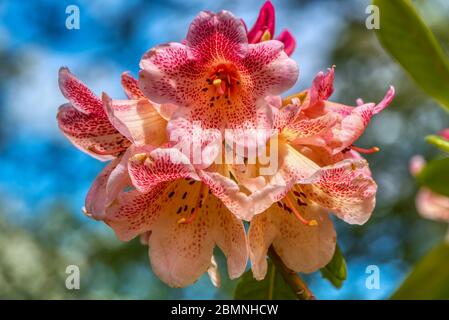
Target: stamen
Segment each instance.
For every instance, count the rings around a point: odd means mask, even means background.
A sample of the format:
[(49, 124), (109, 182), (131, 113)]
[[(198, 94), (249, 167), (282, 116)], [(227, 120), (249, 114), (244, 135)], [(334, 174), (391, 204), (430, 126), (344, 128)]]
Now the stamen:
[(127, 149), (123, 147), (111, 150), (99, 150), (97, 146), (95, 145), (89, 145), (87, 149), (92, 152), (98, 155), (114, 155), (118, 153), (120, 153), (126, 150)]
[(351, 145), (353, 146), (350, 146), (351, 149), (360, 153), (365, 154), (372, 154), (380, 151), (380, 148), (378, 147), (373, 147), (369, 149), (362, 148), (358, 147)]
[(272, 39), (272, 38), (271, 34), (269, 30), (266, 30), (263, 34), (261, 38), (261, 42), (267, 41)]
[(189, 224), (193, 222), (198, 215), (200, 211), (199, 209), (201, 208), (203, 203), (205, 202), (208, 195), (207, 188), (204, 183), (200, 182), (201, 184), (196, 205), (191, 214), (188, 218), (183, 217), (176, 222), (179, 224)]
[(301, 215), (301, 214), (296, 208), (294, 204), (291, 199), (290, 200), (288, 193), (287, 195), (284, 199), (287, 204), (291, 209), (300, 222), (304, 224), (304, 225), (313, 226), (317, 226), (318, 224), (318, 223), (315, 219), (309, 220), (308, 220)]

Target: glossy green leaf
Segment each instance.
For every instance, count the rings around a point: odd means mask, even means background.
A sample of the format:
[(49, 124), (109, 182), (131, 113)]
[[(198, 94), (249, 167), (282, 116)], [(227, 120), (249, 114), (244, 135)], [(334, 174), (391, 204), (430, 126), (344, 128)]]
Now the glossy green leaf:
[(441, 243), (432, 249), (422, 260), (417, 263), (409, 275), (390, 299), (449, 299), (449, 244), (445, 243)]
[(320, 269), (322, 277), (330, 281), (336, 288), (340, 288), (343, 284), (347, 277), (347, 272), (346, 263), (342, 253), (338, 245), (337, 246), (334, 255), (332, 259), (324, 268)]
[(435, 135), (430, 135), (426, 137), (426, 141), (431, 144), (437, 147), (443, 151), (448, 152), (449, 152), (449, 141), (439, 136)]
[(266, 277), (260, 281), (254, 280), (251, 270), (247, 271), (241, 278), (237, 286), (234, 294), (234, 298), (240, 300), (248, 300), (252, 299), (261, 300), (292, 300), (297, 299), (291, 288), (286, 283), (270, 259), (268, 262), (268, 269)]
[(449, 196), (449, 158), (445, 158), (443, 159), (433, 160), (428, 163), (417, 176), (418, 180), (420, 184), (429, 188), (435, 192), (444, 195)]
[(373, 4), (378, 6), (380, 15), (380, 29), (375, 31), (382, 45), (402, 66), (425, 92), (434, 98), (447, 109), (449, 109), (449, 60), (430, 29), (424, 23), (410, 0), (373, 0)]

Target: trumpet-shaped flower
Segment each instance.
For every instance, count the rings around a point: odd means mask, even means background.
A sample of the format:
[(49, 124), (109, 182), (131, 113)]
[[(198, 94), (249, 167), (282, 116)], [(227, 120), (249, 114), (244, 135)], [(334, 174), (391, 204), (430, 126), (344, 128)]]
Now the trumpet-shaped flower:
[(298, 75), (298, 68), (295, 62), (285, 54), (283, 45), (280, 41), (272, 40), (249, 45), (245, 28), (241, 20), (224, 10), (218, 13), (201, 12), (191, 24), (184, 44), (170, 43), (153, 48), (145, 54), (141, 61), (140, 86), (144, 94), (156, 103), (171, 103), (180, 106), (168, 123), (169, 137), (182, 137), (184, 144), (192, 144), (196, 125), (210, 134), (200, 135), (199, 139), (205, 151), (201, 161), (205, 168), (217, 157), (222, 142), (224, 129), (243, 130), (272, 129), (271, 109), (264, 99), (268, 96), (281, 94), (296, 82)]
[(227, 207), (230, 198), (239, 192), (239, 187), (232, 180), (222, 177), (213, 171), (197, 171), (186, 156), (174, 148), (155, 148), (144, 146), (134, 148), (134, 154), (129, 158), (128, 167), (129, 175), (135, 189), (123, 189), (111, 205), (106, 208), (106, 214), (103, 220), (115, 231), (118, 238), (127, 241), (141, 234), (146, 234), (145, 241), (148, 245), (152, 269), (158, 277), (171, 286), (182, 287), (191, 284), (211, 268), (211, 261), (215, 245), (219, 246), (227, 258), (229, 277), (236, 278), (244, 272), (248, 257), (244, 225)]
[(250, 255), (254, 276), (259, 279), (265, 276), (267, 266), (266, 259), (267, 250), (272, 245), (285, 264), (293, 270), (300, 272), (312, 272), (325, 265), (331, 258), (334, 252), (336, 236), (327, 212), (331, 212), (347, 223), (362, 224), (368, 220), (375, 206), (375, 197), (377, 186), (372, 178), (367, 163), (355, 149), (352, 145), (361, 134), (368, 123), (372, 115), (379, 112), (390, 103), (394, 93), (392, 88), (380, 104), (362, 104), (356, 107), (350, 107), (326, 101), (332, 91), (333, 69), (326, 75), (319, 73), (311, 89), (295, 98), (284, 101), (285, 106), (279, 106), (275, 121), (279, 134), (275, 141), (271, 139), (270, 143), (278, 142), (278, 169), (274, 174), (264, 176), (260, 174), (261, 166), (236, 166), (234, 173), (238, 181), (253, 192), (251, 197), (255, 206), (253, 213), (262, 212), (251, 219), (249, 234)]

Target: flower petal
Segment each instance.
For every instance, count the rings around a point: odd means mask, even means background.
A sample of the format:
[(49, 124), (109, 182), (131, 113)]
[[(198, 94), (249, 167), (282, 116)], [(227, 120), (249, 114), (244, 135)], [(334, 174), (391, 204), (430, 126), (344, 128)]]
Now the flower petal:
[(299, 75), (299, 71), (297, 63), (284, 52), (284, 46), (280, 41), (274, 40), (269, 40), (261, 43), (249, 45), (249, 49), (248, 53), (243, 60), (243, 65), (249, 75), (253, 92), (249, 90), (254, 97), (264, 97), (270, 95), (278, 95), (291, 88), (296, 82)]
[(79, 111), (86, 114), (97, 113), (104, 114), (102, 101), (85, 85), (78, 79), (72, 74), (68, 68), (62, 67), (59, 71), (59, 86), (61, 91), (65, 98), (69, 100), (73, 107), (74, 107)]
[(58, 125), (63, 134), (79, 149), (97, 159), (104, 161), (111, 160), (124, 152), (130, 144), (128, 140), (113, 127), (106, 115), (88, 114), (81, 112), (69, 104), (65, 104), (60, 107), (57, 115)]
[(266, 1), (260, 10), (259, 15), (254, 25), (248, 33), (248, 39), (249, 43), (257, 43), (261, 41), (263, 35), (267, 30), (270, 34), (271, 38), (272, 38), (275, 32), (275, 9), (271, 1)]
[(371, 177), (366, 174), (366, 168), (368, 165), (366, 160), (354, 160), (348, 159), (333, 165), (322, 168), (309, 178), (303, 179), (297, 182), (301, 185), (301, 189), (309, 199), (321, 206), (331, 211), (344, 221), (351, 224), (364, 224), (369, 218), (375, 206), (375, 196), (377, 189), (377, 185)]
[(218, 198), (211, 196), (205, 204), (206, 209), (208, 209), (207, 213), (202, 213), (210, 215), (214, 222), (214, 239), (217, 245), (227, 258), (227, 266), (229, 277), (233, 279), (237, 278), (243, 274), (246, 268), (248, 257), (248, 253), (245, 228), (242, 221), (237, 218), (234, 214), (230, 212), (224, 204)]
[(213, 221), (207, 213), (200, 214), (195, 220), (188, 224), (178, 223), (180, 216), (174, 211), (164, 211), (155, 223), (148, 241), (149, 247), (149, 254), (153, 272), (164, 282), (173, 287), (183, 287), (192, 284), (204, 273), (208, 270), (215, 245), (214, 238)]
[(425, 188), (421, 188), (418, 193), (416, 197), (416, 206), (417, 210), (424, 218), (437, 221), (444, 222), (449, 222), (449, 198), (433, 192), (429, 189)]
[(266, 258), (268, 249), (272, 245), (287, 267), (297, 272), (303, 272), (308, 273), (313, 272), (326, 265), (331, 259), (335, 250), (336, 240), (336, 234), (331, 221), (327, 213), (310, 203), (306, 206), (296, 206), (296, 210), (301, 210), (304, 217), (308, 219), (313, 219), (317, 221), (318, 225), (314, 226), (305, 225), (301, 222), (281, 202), (273, 205), (268, 210), (257, 216), (251, 221), (248, 236), (249, 248), (253, 274), (257, 280), (261, 280), (265, 277), (267, 270), (267, 263)]
[[(138, 80), (134, 78), (127, 72), (122, 73), (122, 85), (129, 99), (134, 100), (138, 100), (142, 98), (146, 98), (139, 86)], [(171, 116), (178, 107), (174, 105), (170, 104), (165, 104), (159, 105), (161, 104), (153, 103), (149, 102), (159, 113), (161, 117), (167, 120), (171, 118)]]
[(217, 172), (212, 169), (211, 171), (201, 170), (199, 171), (199, 175), (203, 183), (207, 185), (213, 195), (219, 199), (237, 218), (242, 219), (247, 219), (250, 215), (249, 208), (249, 200), (247, 196), (242, 192), (237, 184), (232, 180)]
[(136, 154), (130, 158), (128, 168), (132, 183), (138, 191), (144, 193), (151, 192), (154, 187), (162, 183), (168, 182), (180, 179), (191, 178), (199, 180), (194, 168), (190, 163), (186, 156), (176, 149), (172, 148), (160, 148), (152, 150), (150, 146), (145, 146), (146, 152)]
[(121, 83), (124, 90), (128, 98), (132, 100), (138, 100), (141, 98), (145, 98), (145, 96), (141, 90), (140, 91), (139, 85), (137, 79), (133, 78), (130, 74), (129, 72), (123, 72), (121, 76)]
[(290, 56), (292, 55), (296, 47), (296, 40), (289, 30), (283, 30), (276, 39), (284, 44), (284, 50), (287, 55)]
[(112, 124), (126, 137), (135, 145), (148, 145), (159, 146), (167, 141), (166, 131), (167, 121), (161, 117), (159, 113), (149, 101), (145, 98), (137, 100), (112, 100), (105, 94), (103, 94), (103, 99), (106, 111)]

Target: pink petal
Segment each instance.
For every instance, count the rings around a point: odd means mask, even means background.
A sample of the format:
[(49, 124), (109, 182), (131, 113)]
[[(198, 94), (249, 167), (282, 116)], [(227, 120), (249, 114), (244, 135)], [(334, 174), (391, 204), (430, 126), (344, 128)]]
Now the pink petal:
[(242, 82), (242, 86), (245, 85), (252, 89), (247, 91), (256, 97), (264, 97), (268, 95), (278, 95), (291, 88), (296, 83), (299, 73), (298, 64), (284, 52), (284, 47), (282, 43), (276, 40), (271, 40), (260, 43), (249, 45), (249, 49), (248, 53), (243, 60), (243, 65), (247, 72), (250, 78), (250, 83), (246, 84)]
[(409, 170), (412, 175), (415, 176), (423, 169), (426, 164), (426, 162), (424, 158), (420, 155), (415, 155), (410, 159), (409, 166)]
[(113, 159), (124, 152), (129, 145), (129, 141), (114, 128), (106, 116), (93, 113), (87, 114), (82, 112), (67, 104), (60, 107), (57, 115), (58, 125), (63, 134), (78, 148), (82, 151), (100, 160), (105, 161)]
[[(142, 98), (146, 98), (140, 88), (137, 80), (131, 76), (127, 71), (122, 74), (122, 85), (129, 99), (134, 100), (138, 100)], [(162, 105), (150, 102), (154, 108), (158, 111), (162, 118), (166, 120), (170, 119), (171, 116), (178, 107), (174, 105), (168, 104), (164, 104)]]
[(418, 193), (416, 197), (416, 207), (418, 211), (424, 218), (437, 221), (444, 222), (449, 222), (449, 199), (448, 197), (437, 194), (426, 188), (421, 188)]
[(150, 147), (146, 146), (147, 152), (139, 153), (130, 158), (129, 167), (129, 173), (134, 186), (142, 193), (150, 192), (154, 187), (162, 183), (186, 178), (199, 179), (194, 168), (190, 163), (188, 158), (178, 150), (173, 148), (165, 149), (160, 148), (152, 150)]
[(62, 67), (59, 71), (59, 86), (61, 91), (65, 98), (67, 98), (74, 107), (81, 112), (86, 114), (97, 113), (101, 114), (104, 113), (102, 101), (92, 93), (92, 91), (73, 75), (68, 68)]
[(312, 87), (309, 91), (310, 99), (309, 105), (312, 107), (321, 102), (328, 99), (332, 94), (334, 90), (333, 81), (334, 83), (334, 67), (331, 67), (326, 74), (320, 71), (317, 75), (313, 81)]
[(248, 39), (249, 43), (256, 43), (260, 42), (263, 35), (265, 31), (269, 31), (272, 38), (275, 32), (275, 11), (274, 7), (270, 1), (266, 1), (260, 10), (259, 15), (254, 25), (248, 33)]
[(283, 30), (276, 39), (284, 44), (284, 50), (287, 55), (290, 56), (292, 55), (296, 47), (296, 41), (294, 37), (288, 30)]
[(222, 11), (218, 13), (207, 12), (203, 11), (198, 14), (190, 25), (186, 40), (186, 44), (189, 48), (192, 55), (197, 59), (201, 60), (206, 63), (219, 58), (226, 60), (235, 60), (242, 56), (246, 53), (248, 41), (245, 28), (240, 19), (236, 18), (230, 11)]
[(112, 124), (129, 140), (136, 145), (149, 145), (158, 146), (167, 141), (167, 136), (166, 131), (167, 121), (161, 117), (159, 113), (149, 101), (144, 98), (137, 100), (112, 100), (105, 94), (103, 94), (103, 99), (106, 111)]
[[(335, 118), (335, 122), (329, 129), (308, 138), (304, 141), (299, 140), (294, 144), (304, 144), (320, 146), (326, 146), (332, 154), (336, 154), (352, 146), (357, 139), (362, 135), (369, 123), (373, 115), (378, 113), (388, 106), (394, 96), (394, 89), (392, 86), (382, 101), (378, 104), (369, 103), (354, 107), (347, 106), (321, 99), (327, 95), (322, 92), (331, 92), (328, 90), (314, 90), (318, 93), (314, 95), (311, 94), (309, 107), (305, 108), (301, 118), (298, 116), (298, 122), (300, 119), (313, 121), (322, 116)], [(318, 101), (313, 105), (312, 101)], [(312, 98), (315, 96), (320, 98)]]
[(364, 160), (352, 160), (348, 159), (338, 163), (321, 169), (311, 177), (297, 181), (301, 185), (301, 189), (309, 199), (321, 206), (329, 210), (347, 223), (354, 224), (364, 224), (369, 218), (375, 206), (375, 196), (377, 189), (377, 185), (371, 177), (366, 175), (367, 162)]
[[(289, 88), (296, 82), (298, 75), (298, 65), (284, 53), (282, 43), (274, 40), (252, 45), (247, 44), (243, 25), (240, 20), (225, 11), (215, 14), (203, 12), (193, 22), (188, 35), (186, 45), (172, 43), (155, 48), (145, 54), (141, 62), (140, 87), (147, 97), (158, 103), (171, 103), (191, 109), (191, 119), (205, 122), (205, 127), (221, 130), (225, 127), (235, 128), (258, 127), (258, 109), (265, 104), (264, 100), (267, 95), (277, 95)], [(215, 79), (219, 82), (214, 84)]]
[(128, 98), (132, 100), (137, 100), (141, 98), (145, 98), (144, 94), (142, 92), (139, 87), (139, 85), (137, 80), (131, 76), (129, 72), (123, 72), (121, 76), (121, 83), (124, 90)]
[(438, 134), (443, 138), (447, 140), (449, 140), (449, 127), (448, 129), (444, 129), (439, 132)]
[(186, 45), (175, 43), (170, 43), (168, 44), (159, 46), (152, 49), (145, 54), (140, 62), (139, 85), (143, 93), (154, 102), (159, 103), (170, 103), (185, 106), (188, 99), (192, 100), (192, 96), (194, 96), (197, 89), (195, 84), (200, 84), (203, 74), (202, 70), (198, 68), (194, 61), (189, 59)]
[(249, 248), (253, 274), (257, 280), (261, 280), (265, 277), (267, 270), (267, 251), (272, 244), (275, 250), (287, 267), (297, 272), (311, 273), (326, 265), (331, 259), (335, 250), (336, 238), (336, 234), (331, 221), (327, 213), (312, 206), (296, 206), (298, 210), (303, 210), (303, 216), (309, 219), (316, 219), (318, 226), (307, 226), (302, 223), (285, 207), (280, 202), (271, 206), (267, 211), (257, 216), (251, 221), (248, 236)]

